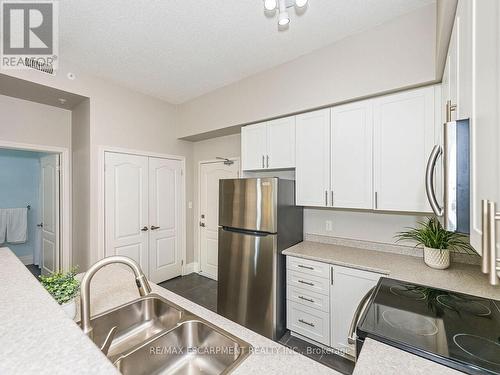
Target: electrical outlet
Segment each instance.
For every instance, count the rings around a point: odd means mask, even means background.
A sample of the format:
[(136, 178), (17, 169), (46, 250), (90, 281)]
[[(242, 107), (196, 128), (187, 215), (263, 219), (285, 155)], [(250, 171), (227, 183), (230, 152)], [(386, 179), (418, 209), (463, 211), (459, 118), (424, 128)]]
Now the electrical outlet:
[(331, 231), (333, 230), (333, 224), (331, 220), (327, 220), (326, 223), (326, 231), (330, 232)]

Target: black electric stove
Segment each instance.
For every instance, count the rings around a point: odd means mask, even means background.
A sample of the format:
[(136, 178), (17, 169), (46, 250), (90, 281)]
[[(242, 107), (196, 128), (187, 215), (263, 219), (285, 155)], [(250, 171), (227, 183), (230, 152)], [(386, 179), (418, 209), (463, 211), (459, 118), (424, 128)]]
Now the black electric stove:
[(500, 374), (500, 301), (487, 299), (386, 278), (381, 278), (372, 295), (368, 306), (360, 320), (356, 331), (358, 337), (357, 350), (358, 354), (366, 337), (376, 340), (470, 374)]

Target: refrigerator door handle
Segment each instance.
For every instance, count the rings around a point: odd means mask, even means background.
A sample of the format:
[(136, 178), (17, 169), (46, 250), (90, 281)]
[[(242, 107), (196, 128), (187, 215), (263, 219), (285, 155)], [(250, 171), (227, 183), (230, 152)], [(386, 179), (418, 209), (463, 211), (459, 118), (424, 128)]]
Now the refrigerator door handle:
[(443, 216), (444, 211), (442, 207), (440, 207), (438, 202), (436, 198), (435, 190), (434, 177), (435, 168), (437, 163), (438, 158), (443, 154), (443, 148), (439, 145), (435, 145), (429, 157), (426, 169), (425, 181), (426, 193), (431, 207), (434, 213), (438, 216)]

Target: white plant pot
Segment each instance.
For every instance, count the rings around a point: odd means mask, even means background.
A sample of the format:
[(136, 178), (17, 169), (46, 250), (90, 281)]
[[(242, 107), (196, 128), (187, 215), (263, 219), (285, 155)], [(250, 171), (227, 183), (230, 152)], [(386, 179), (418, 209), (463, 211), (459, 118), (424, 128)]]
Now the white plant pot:
[(76, 315), (76, 300), (74, 297), (73, 299), (65, 303), (60, 305), (61, 307), (69, 318), (74, 319)]
[(432, 268), (437, 269), (447, 269), (450, 265), (450, 252), (447, 250), (443, 250), (425, 247), (424, 248), (424, 260), (425, 264)]

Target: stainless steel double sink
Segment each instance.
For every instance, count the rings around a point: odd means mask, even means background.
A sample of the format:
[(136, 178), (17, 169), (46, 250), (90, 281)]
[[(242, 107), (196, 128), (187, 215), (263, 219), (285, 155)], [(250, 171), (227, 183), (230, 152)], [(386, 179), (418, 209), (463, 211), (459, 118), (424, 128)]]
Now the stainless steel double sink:
[(94, 343), (100, 347), (106, 342), (109, 334), (114, 335), (106, 354), (122, 374), (226, 374), (239, 365), (249, 354), (251, 346), (247, 343), (190, 312), (155, 294), (150, 294), (91, 318)]

